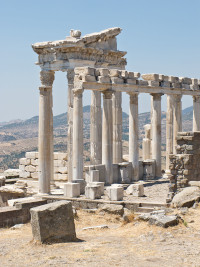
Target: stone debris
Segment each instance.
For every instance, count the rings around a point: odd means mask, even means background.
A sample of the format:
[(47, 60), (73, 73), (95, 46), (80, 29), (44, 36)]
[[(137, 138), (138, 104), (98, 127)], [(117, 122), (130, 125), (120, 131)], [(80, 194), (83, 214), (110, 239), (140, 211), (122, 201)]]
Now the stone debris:
[(32, 231), (34, 240), (44, 243), (64, 241), (75, 241), (76, 237), (75, 227), (73, 213), (72, 206), (71, 202), (67, 201), (59, 201), (37, 207), (30, 209), (31, 215), (31, 219)]
[(100, 225), (98, 226), (86, 227), (81, 230), (90, 230), (103, 229), (107, 229), (110, 227), (107, 225)]
[(144, 214), (139, 215), (139, 219), (146, 221), (148, 221), (150, 225), (154, 225), (159, 226), (165, 228), (169, 227), (170, 226), (174, 226), (178, 224), (179, 222), (179, 217), (176, 215), (165, 215), (165, 211), (160, 211), (160, 214), (159, 212), (155, 213), (155, 212)]
[(103, 204), (105, 205), (100, 205), (99, 210), (99, 211), (103, 211), (108, 213), (111, 214), (120, 215), (122, 216), (124, 212), (124, 210), (122, 205), (108, 204)]
[(20, 174), (21, 171), (18, 169), (9, 169), (5, 171), (4, 172), (4, 176), (7, 178), (19, 178)]
[(185, 188), (180, 192), (175, 195), (172, 201), (172, 206), (177, 208), (180, 207), (192, 207), (194, 203), (199, 201), (200, 199), (200, 188), (198, 187), (189, 187)]
[(144, 195), (144, 185), (141, 183), (137, 184), (133, 184), (129, 186), (126, 190), (126, 192), (128, 195), (132, 195), (138, 197), (143, 197)]

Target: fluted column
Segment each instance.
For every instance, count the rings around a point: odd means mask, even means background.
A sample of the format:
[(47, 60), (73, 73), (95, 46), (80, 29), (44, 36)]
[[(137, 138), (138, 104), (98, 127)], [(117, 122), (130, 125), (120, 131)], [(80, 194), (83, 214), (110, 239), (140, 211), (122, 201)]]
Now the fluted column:
[(129, 116), (129, 162), (131, 162), (133, 171), (132, 174), (132, 180), (133, 180), (137, 181), (139, 178), (139, 158), (138, 139), (138, 94), (130, 94)]
[(177, 138), (177, 133), (182, 131), (182, 103), (181, 98), (182, 100), (182, 95), (174, 95), (173, 108), (174, 115), (173, 120), (174, 118), (173, 125), (173, 154), (176, 154), (176, 149), (177, 143), (176, 136)]
[(67, 141), (67, 145), (68, 163), (68, 182), (72, 182), (73, 176), (73, 94), (72, 90), (74, 87), (74, 69), (71, 69), (67, 70), (68, 88), (68, 99), (67, 118), (68, 128)]
[(83, 109), (82, 96), (83, 90), (81, 89), (74, 89), (73, 92), (73, 142), (73, 180), (78, 180), (83, 179)]
[(161, 175), (161, 98), (162, 94), (152, 94), (152, 159), (155, 159), (156, 163), (156, 177), (160, 177)]
[(121, 163), (122, 161), (122, 105), (122, 93), (120, 92), (114, 92), (113, 95), (112, 99), (113, 109), (113, 163)]
[(173, 154), (173, 102), (174, 100), (173, 95), (167, 95), (167, 104), (166, 121), (166, 173), (169, 172), (169, 163), (170, 165), (169, 159), (169, 155), (172, 154)]
[(107, 91), (103, 92), (103, 120), (102, 139), (102, 162), (105, 166), (106, 172), (105, 182), (108, 184), (112, 184), (113, 182), (113, 129), (112, 110), (112, 91)]
[(198, 131), (200, 131), (200, 96), (193, 96), (193, 132)]
[(53, 123), (52, 100), (52, 86), (54, 79), (54, 71), (40, 71), (40, 77), (42, 85), (39, 89), (40, 90), (39, 111), (39, 149), (38, 147), (39, 155), (39, 193), (50, 193), (50, 182), (53, 181), (53, 142)]
[(91, 160), (90, 160), (92, 165), (97, 165), (102, 163), (102, 120), (101, 101), (101, 92), (97, 91), (91, 91), (91, 109), (90, 114), (91, 118), (90, 131), (90, 144), (91, 156)]

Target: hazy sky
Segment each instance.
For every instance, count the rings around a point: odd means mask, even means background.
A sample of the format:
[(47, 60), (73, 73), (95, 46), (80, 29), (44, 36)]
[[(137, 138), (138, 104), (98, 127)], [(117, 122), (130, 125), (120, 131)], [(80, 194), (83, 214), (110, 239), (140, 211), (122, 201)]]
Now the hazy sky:
[[(200, 21), (199, 17), (200, 7), (200, 0), (194, 0), (103, 0), (99, 1), (91, 0), (78, 0), (74, 1), (68, 0), (0, 0), (0, 98), (0, 122), (16, 119), (25, 119), (38, 115), (39, 79), (39, 67), (33, 64), (37, 61), (37, 56), (31, 48), (32, 43), (43, 41), (50, 41), (63, 39), (69, 35), (70, 29), (80, 29), (83, 35), (113, 27), (120, 27), (124, 30), (118, 37), (118, 49), (127, 52), (128, 70), (144, 73), (159, 73), (169, 75), (200, 78)], [(53, 91), (54, 97), (54, 115), (66, 112), (67, 106), (67, 80), (64, 73), (56, 73)], [(139, 95), (139, 112), (145, 112), (150, 110), (150, 96)], [(183, 97), (183, 108), (192, 105), (192, 97)], [(123, 110), (128, 112), (128, 96), (123, 96)], [(90, 104), (90, 96), (87, 92), (84, 96), (84, 104)], [(162, 109), (166, 109), (166, 100), (163, 96)]]

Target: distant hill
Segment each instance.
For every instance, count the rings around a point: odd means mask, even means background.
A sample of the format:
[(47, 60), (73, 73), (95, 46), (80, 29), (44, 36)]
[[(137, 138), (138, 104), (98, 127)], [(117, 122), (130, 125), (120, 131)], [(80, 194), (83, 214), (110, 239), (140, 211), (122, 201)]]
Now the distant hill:
[[(19, 120), (8, 122), (0, 123), (0, 168), (17, 167), (18, 163), (18, 158), (23, 156), (26, 151), (37, 150), (38, 134), (38, 116), (35, 116), (27, 120)], [(66, 151), (67, 147), (67, 112), (53, 117), (54, 125), (54, 151)], [(90, 139), (90, 106), (86, 106), (83, 108), (84, 130), (84, 146), (86, 153), (86, 157), (90, 156), (89, 155)], [(190, 107), (183, 110), (183, 131), (191, 131), (192, 127), (193, 107)], [(144, 125), (150, 123), (150, 112), (148, 112), (139, 114), (139, 141), (141, 147), (142, 140), (144, 136)], [(126, 141), (129, 139), (128, 133), (129, 131), (129, 115), (123, 111), (123, 140)], [(165, 148), (165, 144), (166, 120), (166, 113), (162, 111), (162, 139), (163, 149)]]

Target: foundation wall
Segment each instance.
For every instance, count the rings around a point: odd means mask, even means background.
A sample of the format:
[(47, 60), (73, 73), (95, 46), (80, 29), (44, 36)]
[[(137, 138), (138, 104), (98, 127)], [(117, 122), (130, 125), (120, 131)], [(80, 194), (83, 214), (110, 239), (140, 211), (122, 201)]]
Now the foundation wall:
[[(25, 158), (21, 158), (19, 161), (20, 177), (20, 178), (38, 180), (38, 176), (39, 168), (38, 164), (39, 164), (38, 156), (38, 152), (27, 152), (25, 156)], [(55, 152), (54, 153), (54, 180), (57, 181), (67, 181), (68, 179), (67, 172), (68, 174), (67, 161), (67, 153)]]

